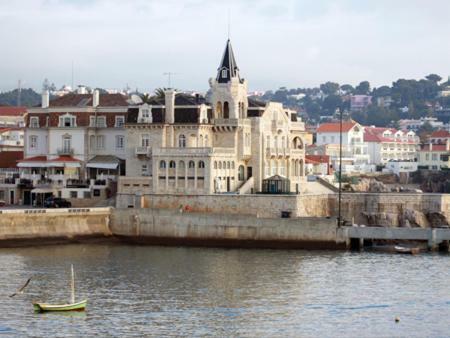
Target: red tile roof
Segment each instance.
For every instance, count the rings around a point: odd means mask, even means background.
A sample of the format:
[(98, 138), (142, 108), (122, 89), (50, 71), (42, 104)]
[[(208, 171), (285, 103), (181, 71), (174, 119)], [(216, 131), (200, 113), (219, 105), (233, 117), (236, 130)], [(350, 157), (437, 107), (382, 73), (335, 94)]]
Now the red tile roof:
[[(340, 131), (340, 123), (325, 123), (320, 125), (317, 129), (317, 133), (328, 133), (326, 132), (333, 133), (339, 133)], [(353, 128), (356, 124), (356, 122), (351, 121), (353, 122), (343, 122), (342, 125), (342, 130), (343, 132), (347, 132)]]
[(329, 155), (305, 155), (305, 162), (308, 163), (318, 164), (319, 163), (324, 163), (329, 164), (330, 160), (330, 159)]
[(0, 168), (17, 168), (17, 162), (22, 159), (23, 159), (23, 151), (2, 151), (4, 152), (0, 152)]
[[(92, 106), (93, 94), (80, 94), (70, 93), (52, 100), (48, 103), (50, 107), (83, 107)], [(104, 106), (108, 107), (117, 106), (128, 106), (127, 97), (121, 94), (100, 94), (99, 97), (100, 99), (99, 106)]]
[(450, 133), (448, 131), (444, 130), (438, 130), (431, 133), (430, 138), (450, 138)]
[(430, 150), (430, 144), (424, 144), (426, 145), (422, 145), (420, 151), (432, 151), (441, 152), (447, 151), (446, 144), (434, 144), (432, 145), (432, 149)]
[(392, 136), (387, 137), (383, 136), (383, 133), (388, 130), (393, 134), (394, 134), (399, 130), (397, 130), (393, 128), (373, 127), (364, 127), (364, 142), (376, 142), (380, 143), (383, 142), (388, 142), (405, 143), (412, 144), (417, 143), (413, 140), (410, 140), (404, 141), (400, 139), (396, 138)]
[(0, 106), (0, 116), (21, 116), (25, 114), (26, 113), (27, 107), (22, 107), (4, 106)]

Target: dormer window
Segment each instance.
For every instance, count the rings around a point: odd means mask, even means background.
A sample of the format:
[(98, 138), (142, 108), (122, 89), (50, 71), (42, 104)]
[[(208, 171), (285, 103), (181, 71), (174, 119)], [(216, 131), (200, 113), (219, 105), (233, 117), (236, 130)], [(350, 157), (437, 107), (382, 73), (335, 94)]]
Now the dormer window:
[(139, 115), (138, 122), (141, 123), (152, 123), (152, 113), (151, 109), (153, 108), (147, 104), (143, 104), (139, 109)]
[(76, 127), (76, 117), (72, 115), (68, 114), (66, 114), (59, 117), (59, 127)]
[(222, 76), (223, 78), (227, 78), (227, 71), (228, 70), (224, 69), (222, 71)]
[(37, 117), (30, 117), (30, 128), (39, 128), (39, 118)]

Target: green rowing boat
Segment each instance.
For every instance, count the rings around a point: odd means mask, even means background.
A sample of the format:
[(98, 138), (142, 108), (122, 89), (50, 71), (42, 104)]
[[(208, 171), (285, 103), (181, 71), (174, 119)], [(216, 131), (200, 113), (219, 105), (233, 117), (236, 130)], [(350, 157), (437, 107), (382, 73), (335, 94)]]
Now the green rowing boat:
[(73, 265), (71, 265), (71, 298), (70, 303), (64, 304), (52, 304), (36, 302), (33, 303), (34, 310), (37, 312), (62, 311), (84, 311), (87, 304), (87, 300), (83, 300), (75, 303), (75, 289), (74, 274)]

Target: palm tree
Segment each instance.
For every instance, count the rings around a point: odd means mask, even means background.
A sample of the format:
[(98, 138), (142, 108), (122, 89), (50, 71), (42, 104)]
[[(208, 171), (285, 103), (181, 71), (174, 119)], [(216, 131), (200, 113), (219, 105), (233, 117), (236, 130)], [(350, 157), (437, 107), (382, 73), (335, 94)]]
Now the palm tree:
[(171, 89), (175, 91), (179, 91), (177, 89), (167, 88), (160, 88), (162, 87), (155, 89), (154, 94), (155, 92), (155, 97), (160, 99), (164, 99), (165, 97), (165, 91)]
[(140, 97), (142, 101), (142, 103), (149, 103), (151, 99), (151, 96), (147, 93), (140, 95)]

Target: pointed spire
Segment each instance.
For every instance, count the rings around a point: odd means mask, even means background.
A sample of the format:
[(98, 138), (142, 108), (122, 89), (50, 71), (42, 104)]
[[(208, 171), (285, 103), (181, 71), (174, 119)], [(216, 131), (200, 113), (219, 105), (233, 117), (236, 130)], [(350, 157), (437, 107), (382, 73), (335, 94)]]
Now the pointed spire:
[(231, 44), (230, 39), (228, 39), (221, 63), (218, 69), (216, 80), (220, 83), (225, 83), (229, 82), (232, 78), (237, 77), (239, 80), (239, 70), (236, 63), (233, 51)]

